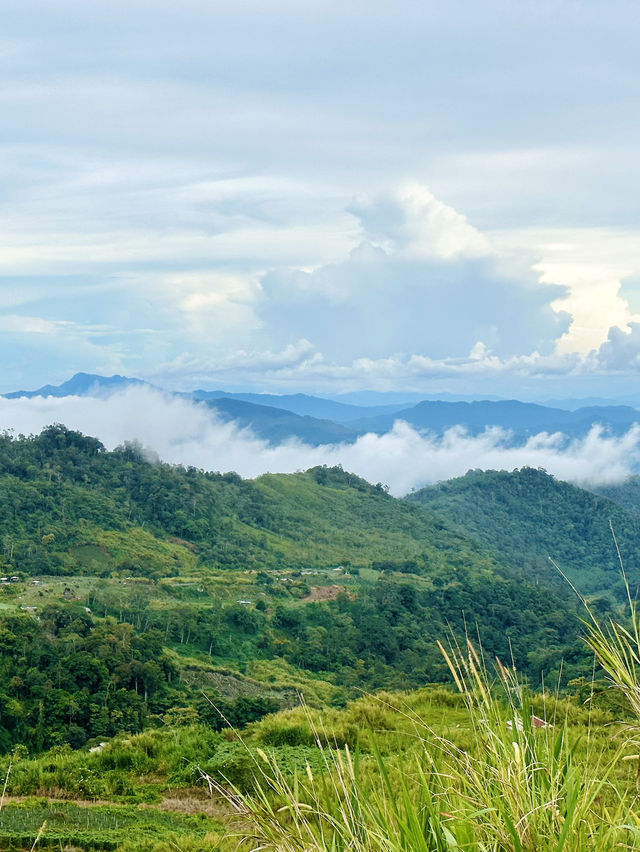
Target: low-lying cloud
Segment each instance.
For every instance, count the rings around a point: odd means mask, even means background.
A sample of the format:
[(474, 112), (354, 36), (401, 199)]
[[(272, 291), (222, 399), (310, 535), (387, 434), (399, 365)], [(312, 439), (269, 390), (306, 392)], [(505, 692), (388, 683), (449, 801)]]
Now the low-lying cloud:
[(222, 423), (205, 406), (149, 389), (134, 387), (106, 398), (83, 397), (0, 399), (0, 430), (12, 430), (16, 434), (35, 434), (54, 422), (99, 438), (109, 449), (133, 439), (156, 452), (163, 461), (223, 472), (233, 470), (245, 477), (254, 477), (266, 472), (292, 472), (320, 464), (340, 465), (372, 482), (384, 482), (397, 497), (424, 485), (463, 474), (470, 469), (508, 469), (527, 466), (544, 468), (559, 478), (581, 484), (619, 482), (640, 468), (640, 426), (635, 425), (623, 436), (609, 436), (596, 426), (584, 438), (568, 441), (564, 435), (540, 433), (519, 446), (509, 446), (509, 434), (495, 427), (473, 437), (457, 426), (440, 437), (425, 435), (400, 420), (387, 435), (366, 434), (352, 444), (337, 444), (312, 447), (293, 439), (274, 447), (232, 423)]

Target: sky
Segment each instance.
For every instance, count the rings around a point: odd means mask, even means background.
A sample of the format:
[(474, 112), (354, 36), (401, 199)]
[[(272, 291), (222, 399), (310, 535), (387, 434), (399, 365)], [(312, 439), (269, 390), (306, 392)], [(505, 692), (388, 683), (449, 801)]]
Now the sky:
[(635, 2), (583, 0), (424, 2), (244, 0), (147, 0), (4, 1), (0, 39), (0, 392), (62, 382), (78, 371), (141, 377), (167, 389), (216, 388), (335, 394), (366, 389), (544, 398), (594, 396), (623, 397), (637, 392), (640, 363), (640, 114), (638, 110), (640, 9)]

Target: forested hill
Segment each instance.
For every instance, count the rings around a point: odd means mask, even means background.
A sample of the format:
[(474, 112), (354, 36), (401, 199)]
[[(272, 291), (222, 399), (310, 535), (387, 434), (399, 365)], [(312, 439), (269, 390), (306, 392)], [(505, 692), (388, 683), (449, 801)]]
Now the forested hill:
[(633, 514), (640, 515), (640, 476), (636, 475), (632, 475), (620, 484), (602, 485), (592, 488), (595, 492), (607, 498)]
[(550, 556), (584, 594), (611, 590), (619, 597), (624, 593), (620, 573), (620, 566), (610, 526), (614, 528), (630, 579), (635, 586), (640, 576), (640, 519), (606, 498), (556, 479), (544, 471), (525, 467), (514, 471), (470, 471), (465, 476), (422, 489), (408, 496), (407, 501), (427, 506), (448, 522), (492, 546), (509, 562), (536, 571), (548, 569)]
[(153, 462), (138, 445), (126, 445), (108, 453), (97, 439), (54, 425), (33, 438), (0, 436), (0, 535), (3, 573), (110, 573), (116, 569), (137, 576), (171, 576), (197, 565), (225, 568), (315, 567), (324, 565), (384, 563), (416, 573), (432, 571), (450, 565), (489, 566), (496, 562), (488, 550), (420, 508), (390, 497), (381, 485), (375, 486), (339, 468), (317, 468), (295, 475), (265, 475), (251, 482), (233, 473), (211, 473)]
[(318, 467), (295, 475), (266, 475), (249, 482), (234, 474), (209, 473), (160, 463), (135, 444), (107, 452), (97, 439), (54, 425), (35, 437), (0, 438), (0, 752), (20, 741), (33, 749), (144, 728), (177, 707), (208, 720), (209, 707), (202, 692), (224, 706), (228, 717), (244, 722), (289, 702), (300, 688), (316, 705), (338, 700), (356, 689), (415, 686), (449, 677), (435, 641), (455, 635), (462, 642), (468, 630), (481, 637), (488, 659), (511, 659), (530, 680), (588, 675), (591, 664), (580, 640), (574, 599), (561, 579), (542, 570), (528, 577), (519, 560), (460, 529), (428, 507), (393, 498), (383, 488), (337, 468)]

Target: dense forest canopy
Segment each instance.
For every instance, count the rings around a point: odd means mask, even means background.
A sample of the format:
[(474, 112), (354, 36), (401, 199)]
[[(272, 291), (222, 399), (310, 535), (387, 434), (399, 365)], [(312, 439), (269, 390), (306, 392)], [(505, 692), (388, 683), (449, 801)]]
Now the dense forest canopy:
[(176, 573), (171, 561), (184, 564), (195, 552), (199, 563), (221, 568), (273, 567), (348, 563), (366, 565), (373, 559), (416, 559), (422, 564), (444, 564), (443, 554), (464, 556), (484, 549), (419, 509), (389, 497), (381, 484), (373, 485), (339, 468), (320, 467), (292, 476), (265, 475), (255, 480), (244, 480), (235, 473), (221, 474), (159, 463), (150, 452), (132, 442), (109, 452), (97, 441), (56, 424), (35, 437), (0, 436), (0, 533), (3, 543), (3, 566), (31, 573), (81, 573), (86, 553), (76, 548), (98, 543), (96, 530), (113, 532), (112, 541), (118, 540), (118, 534), (137, 534), (142, 546), (148, 533), (147, 546), (157, 551), (156, 558), (128, 568), (150, 574)]
[(632, 493), (632, 487), (603, 489), (612, 500), (557, 479), (542, 470), (525, 467), (515, 471), (470, 471), (464, 476), (416, 491), (407, 497), (408, 501), (425, 506), (460, 530), (490, 545), (512, 564), (519, 564), (529, 572), (548, 570), (550, 556), (583, 593), (602, 592), (622, 600), (626, 597), (616, 545), (612, 533), (613, 529), (623, 557), (627, 574), (635, 588), (640, 580), (640, 518), (613, 502), (613, 494)]

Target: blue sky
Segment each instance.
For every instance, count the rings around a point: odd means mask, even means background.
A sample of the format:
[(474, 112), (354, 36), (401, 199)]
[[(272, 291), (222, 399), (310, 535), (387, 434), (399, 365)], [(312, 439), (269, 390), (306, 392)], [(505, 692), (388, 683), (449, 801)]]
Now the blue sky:
[(78, 370), (139, 376), (168, 387), (218, 387), (335, 393), (363, 388), (552, 397), (632, 394), (640, 367), (639, 78), (639, 10), (632, 2), (419, 2), (196, 2), (68, 0), (9, 2), (4, 3), (0, 49), (0, 345), (3, 391), (64, 380)]

